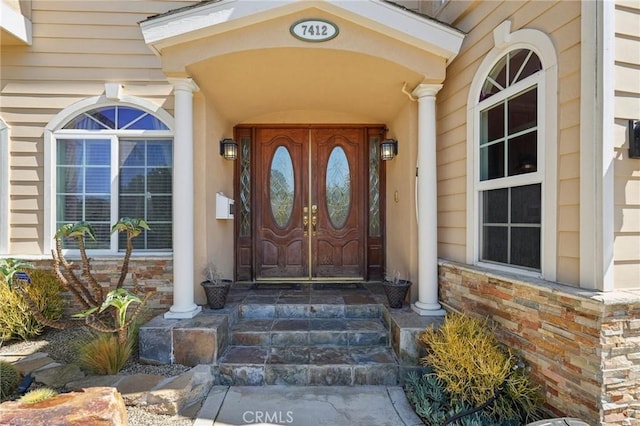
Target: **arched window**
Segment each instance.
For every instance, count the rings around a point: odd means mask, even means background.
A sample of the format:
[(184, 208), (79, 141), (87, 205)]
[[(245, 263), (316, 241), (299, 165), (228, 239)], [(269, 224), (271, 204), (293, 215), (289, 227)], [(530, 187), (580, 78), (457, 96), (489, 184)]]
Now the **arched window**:
[(548, 279), (555, 279), (555, 201), (556, 109), (557, 97), (555, 93), (556, 79), (555, 52), (547, 36), (537, 30), (519, 30), (503, 38), (509, 27), (508, 22), (497, 28), (493, 35), (497, 45), (482, 63), (474, 79), (469, 95), (469, 157), (472, 161), (472, 173), (469, 179), (469, 214), (470, 234), (468, 238), (470, 261), (490, 267), (516, 269), (542, 276)]
[[(538, 152), (538, 120), (539, 100), (538, 91), (540, 64), (539, 58), (531, 50), (519, 49), (505, 54), (487, 76), (479, 100), (480, 130), (478, 163), (480, 174), (478, 186), (481, 207), (480, 252), (480, 261), (495, 262), (539, 271), (541, 267), (541, 177), (537, 176)], [(518, 181), (511, 178), (519, 175)]]
[[(111, 226), (121, 217), (144, 218), (152, 230), (146, 231), (134, 240), (134, 247), (138, 250), (155, 251), (167, 251), (172, 249), (172, 199), (173, 135), (168, 124), (153, 113), (138, 106), (117, 104), (113, 105), (102, 105), (85, 110), (61, 121), (57, 130), (53, 130), (50, 155), (53, 159), (51, 180), (54, 188), (51, 202), (54, 214), (52, 221), (53, 231), (64, 224), (85, 221), (92, 225), (96, 233), (96, 241), (87, 241), (87, 248), (111, 252), (122, 251), (127, 247), (125, 235), (110, 234)], [(64, 248), (77, 248), (69, 240)]]

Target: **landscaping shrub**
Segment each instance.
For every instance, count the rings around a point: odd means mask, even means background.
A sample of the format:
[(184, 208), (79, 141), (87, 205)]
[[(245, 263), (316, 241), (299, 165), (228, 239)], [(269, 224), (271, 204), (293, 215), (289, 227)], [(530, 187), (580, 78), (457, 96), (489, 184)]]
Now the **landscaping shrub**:
[(5, 361), (0, 361), (0, 401), (4, 400), (14, 393), (16, 390), (20, 381), (20, 374), (16, 367), (9, 363)]
[[(13, 339), (19, 339), (26, 340), (42, 333), (46, 325), (38, 321), (22, 295), (14, 288), (8, 285), (4, 276), (0, 273), (0, 341), (5, 341)], [(62, 287), (52, 272), (36, 269), (31, 269), (27, 271), (32, 282), (22, 286), (32, 301), (45, 318), (52, 321), (58, 320), (62, 316), (64, 307), (64, 300), (61, 293)]]
[(449, 314), (439, 328), (429, 327), (419, 336), (419, 340), (426, 348), (426, 356), (420, 361), (428, 369), (421, 376), (413, 375), (407, 379), (406, 392), (419, 415), (429, 424), (438, 425), (460, 412), (476, 412), (458, 419), (451, 424), (471, 424), (492, 425), (525, 424), (540, 418), (542, 398), (538, 388), (529, 381), (524, 371), (524, 364), (497, 340), (487, 323), (461, 314)]
[(81, 367), (91, 373), (104, 375), (117, 374), (124, 367), (134, 351), (135, 341), (130, 338), (124, 345), (120, 343), (117, 335), (112, 333), (106, 333), (93, 331), (83, 340), (78, 345), (78, 362)]

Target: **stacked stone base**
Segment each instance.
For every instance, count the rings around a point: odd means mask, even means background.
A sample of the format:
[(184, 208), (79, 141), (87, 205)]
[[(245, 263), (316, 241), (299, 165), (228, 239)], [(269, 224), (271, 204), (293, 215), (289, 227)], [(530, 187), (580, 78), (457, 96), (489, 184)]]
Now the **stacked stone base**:
[(595, 292), (526, 277), (501, 273), (441, 260), (439, 268), (440, 299), (447, 308), (480, 317), (488, 317), (498, 326), (496, 331), (501, 341), (518, 352), (530, 366), (533, 379), (542, 386), (550, 409), (558, 415), (578, 417), (592, 424), (616, 425), (640, 424), (640, 311), (640, 291)]

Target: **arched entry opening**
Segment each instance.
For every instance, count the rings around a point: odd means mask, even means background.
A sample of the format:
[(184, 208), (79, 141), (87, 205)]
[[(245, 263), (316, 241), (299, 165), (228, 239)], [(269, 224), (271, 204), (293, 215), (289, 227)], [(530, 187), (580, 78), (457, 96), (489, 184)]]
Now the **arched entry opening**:
[[(397, 244), (407, 246), (394, 253), (396, 263), (410, 275), (418, 275), (418, 239), (414, 191), (416, 178), (415, 168), (418, 157), (419, 138), (418, 122), (429, 122), (419, 115), (416, 99), (406, 95), (420, 85), (437, 85), (444, 81), (447, 62), (457, 55), (463, 36), (459, 31), (428, 18), (381, 1), (296, 1), (272, 2), (223, 0), (219, 2), (208, 2), (150, 18), (141, 24), (146, 43), (159, 54), (165, 76), (193, 80), (200, 89), (194, 97), (194, 187), (196, 194), (194, 205), (195, 234), (196, 259), (192, 261), (196, 272), (206, 260), (214, 258), (223, 263), (222, 270), (233, 274), (244, 251), (230, 250), (238, 238), (233, 225), (217, 222), (206, 214), (211, 194), (220, 191), (232, 193), (238, 206), (240, 202), (238, 188), (234, 186), (234, 165), (217, 157), (217, 140), (233, 135), (234, 129), (265, 127), (314, 128), (324, 126), (334, 128), (389, 128), (388, 135), (402, 141), (403, 163), (388, 168), (388, 178), (402, 194), (396, 198), (400, 214), (393, 223), (385, 221), (387, 241), (392, 237)], [(291, 27), (305, 18), (332, 22), (339, 30), (338, 36), (322, 43), (306, 42), (291, 35)], [(304, 209), (321, 205), (312, 201), (294, 207), (289, 220), (298, 215), (304, 220)], [(334, 145), (327, 153), (326, 164), (316, 165), (317, 171), (326, 168), (336, 150)], [(430, 239), (427, 252), (435, 264), (435, 239)], [(261, 164), (270, 167), (278, 148), (268, 152), (270, 159), (261, 159)], [(270, 191), (264, 181), (255, 181), (253, 188)], [(259, 244), (255, 243), (250, 249), (254, 266)], [(367, 265), (360, 267), (359, 278), (368, 278)], [(363, 136), (360, 155), (364, 157), (368, 139)], [(435, 152), (434, 141), (430, 140), (423, 149)], [(247, 274), (247, 280), (261, 277), (255, 270)], [(313, 250), (306, 261), (314, 271)], [(437, 287), (437, 274), (429, 278), (430, 285)], [(429, 191), (435, 193), (435, 181), (429, 180)], [(367, 205), (363, 202), (359, 214), (365, 216)], [(361, 228), (368, 225), (364, 220), (356, 225)], [(314, 270), (320, 271), (320, 258)], [(300, 275), (307, 276), (308, 265)], [(350, 154), (342, 147), (348, 160)], [(428, 112), (435, 117), (433, 107)], [(198, 201), (198, 192), (204, 201)]]

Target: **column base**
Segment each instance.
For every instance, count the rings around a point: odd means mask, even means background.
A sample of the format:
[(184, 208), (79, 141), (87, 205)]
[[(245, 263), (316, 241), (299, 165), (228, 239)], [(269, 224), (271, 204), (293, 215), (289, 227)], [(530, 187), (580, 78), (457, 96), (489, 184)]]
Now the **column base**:
[(411, 305), (412, 310), (421, 316), (445, 316), (446, 312), (439, 303), (425, 303), (417, 301)]
[(197, 315), (202, 311), (202, 307), (198, 305), (193, 305), (193, 308), (185, 311), (183, 310), (177, 312), (172, 310), (175, 308), (172, 306), (169, 311), (164, 314), (164, 319), (188, 319), (193, 318)]

